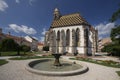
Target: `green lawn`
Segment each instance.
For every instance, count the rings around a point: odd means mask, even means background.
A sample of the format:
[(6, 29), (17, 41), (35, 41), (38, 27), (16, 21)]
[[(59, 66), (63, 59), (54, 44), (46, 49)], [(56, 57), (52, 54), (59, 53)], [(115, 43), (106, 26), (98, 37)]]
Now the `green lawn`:
[(22, 56), (20, 57), (10, 58), (10, 60), (24, 60), (33, 59), (46, 58), (53, 58), (53, 56)]
[(5, 64), (9, 62), (3, 59), (1, 60), (0, 61), (0, 66)]
[(1, 56), (13, 56), (17, 55), (17, 52), (11, 52), (13, 51), (9, 52), (1, 52)]
[(120, 71), (116, 71), (119, 76), (120, 76)]
[(83, 61), (97, 64), (106, 66), (111, 67), (120, 68), (120, 63), (109, 60), (96, 60), (88, 58), (70, 58), (70, 59)]
[[(10, 51), (12, 52), (8, 51), (10, 52), (1, 52), (1, 56), (17, 56), (18, 55), (17, 52), (13, 51), (15, 52)], [(41, 54), (43, 52), (26, 52), (24, 55), (24, 52), (20, 52), (20, 56), (22, 56), (29, 55), (27, 56), (37, 54)]]

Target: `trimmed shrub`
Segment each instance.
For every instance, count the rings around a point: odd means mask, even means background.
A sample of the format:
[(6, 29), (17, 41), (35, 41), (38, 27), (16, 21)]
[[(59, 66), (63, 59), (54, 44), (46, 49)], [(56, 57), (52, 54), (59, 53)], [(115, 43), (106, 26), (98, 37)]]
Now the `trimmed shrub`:
[(49, 46), (44, 46), (43, 49), (43, 51), (49, 51)]

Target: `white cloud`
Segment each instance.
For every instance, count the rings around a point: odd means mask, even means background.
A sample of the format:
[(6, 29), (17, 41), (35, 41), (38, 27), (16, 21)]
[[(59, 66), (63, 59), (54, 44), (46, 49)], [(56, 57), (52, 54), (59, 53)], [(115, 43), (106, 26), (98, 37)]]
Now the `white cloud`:
[[(28, 4), (32, 6), (33, 4), (34, 1), (35, 3), (35, 0), (28, 0)], [(15, 0), (15, 2), (19, 4), (20, 2), (20, 0)]]
[(40, 41), (43, 42), (44, 42), (44, 37), (40, 37)]
[(20, 25), (14, 24), (10, 24), (9, 27), (11, 29), (18, 33), (22, 32), (29, 35), (34, 34), (36, 34), (37, 33), (35, 29), (24, 25), (18, 26)]
[(44, 41), (44, 37), (46, 32), (46, 29), (44, 27), (41, 33), (42, 37), (41, 35), (40, 40), (42, 43)]
[(34, 36), (32, 37), (37, 40), (38, 40), (38, 38)]
[(29, 0), (29, 4), (32, 5), (35, 0)]
[(20, 0), (15, 0), (16, 3), (20, 3)]
[(3, 0), (0, 0), (0, 11), (5, 11), (6, 8), (8, 8), (8, 4)]
[(44, 35), (45, 35), (46, 31), (46, 29), (44, 27), (43, 30), (41, 34)]
[(112, 28), (115, 27), (115, 23), (101, 23), (95, 26), (96, 28), (97, 30), (98, 28), (98, 33), (99, 39), (101, 39), (105, 37), (108, 37), (110, 34)]

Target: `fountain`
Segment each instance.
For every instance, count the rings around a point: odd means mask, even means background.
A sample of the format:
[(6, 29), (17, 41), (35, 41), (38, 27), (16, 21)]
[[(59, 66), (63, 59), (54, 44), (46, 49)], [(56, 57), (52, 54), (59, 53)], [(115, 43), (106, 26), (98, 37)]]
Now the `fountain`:
[(59, 59), (62, 54), (61, 54), (55, 53), (57, 54), (51, 54), (55, 57), (54, 66), (61, 66), (61, 64), (59, 60)]
[[(58, 42), (56, 45), (56, 53), (51, 54), (53, 55), (55, 59), (54, 64), (54, 66), (61, 66), (59, 59), (62, 54), (59, 54), (58, 51), (58, 45), (57, 47)], [(56, 39), (57, 43), (59, 39)]]
[(78, 64), (74, 61), (70, 62), (71, 61), (67, 61), (63, 59), (62, 61), (61, 59), (61, 64), (59, 59), (61, 55), (62, 57), (62, 54), (58, 53), (58, 48), (57, 48), (58, 46), (56, 45), (56, 53), (51, 54), (54, 56), (55, 60), (51, 59), (43, 59), (32, 61), (27, 64), (26, 69), (31, 72), (34, 73), (42, 75), (53, 76), (69, 76), (73, 75), (80, 74), (84, 73), (88, 71), (88, 67), (86, 65), (82, 64)]

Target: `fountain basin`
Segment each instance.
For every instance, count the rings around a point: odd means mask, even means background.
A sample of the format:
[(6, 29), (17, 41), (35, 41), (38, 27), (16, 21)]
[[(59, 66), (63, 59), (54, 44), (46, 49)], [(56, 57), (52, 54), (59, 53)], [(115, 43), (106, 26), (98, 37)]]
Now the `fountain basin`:
[[(50, 66), (54, 64), (47, 64), (49, 63), (53, 63), (50, 61), (55, 61), (52, 59), (42, 59), (40, 60), (31, 61), (31, 62), (27, 64), (26, 69), (31, 72), (37, 74), (51, 76), (69, 76), (73, 75), (80, 74), (84, 73), (88, 71), (88, 67), (86, 65), (82, 64), (74, 64), (70, 62), (67, 61), (67, 63), (65, 60), (61, 60), (62, 62), (62, 66), (58, 67), (54, 66)], [(69, 69), (67, 70), (62, 69), (64, 70), (60, 69), (62, 68)], [(73, 69), (68, 67), (71, 67), (72, 65)], [(51, 69), (47, 69), (47, 68), (51, 67)], [(37, 65), (38, 67), (39, 68), (36, 67)], [(46, 69), (43, 69), (45, 68), (46, 66)], [(48, 65), (43, 65), (46, 64)], [(74, 68), (75, 67), (77, 68)]]

